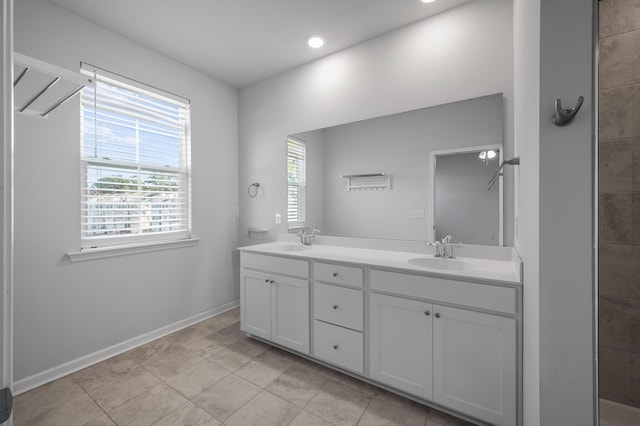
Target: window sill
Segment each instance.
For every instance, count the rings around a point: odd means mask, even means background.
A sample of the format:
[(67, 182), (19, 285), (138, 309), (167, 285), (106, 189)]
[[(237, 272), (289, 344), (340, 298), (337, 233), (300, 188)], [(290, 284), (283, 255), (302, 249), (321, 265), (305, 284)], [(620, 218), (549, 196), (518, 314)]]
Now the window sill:
[(135, 254), (188, 247), (198, 246), (200, 238), (190, 238), (188, 239), (132, 244), (109, 247), (86, 249), (79, 251), (66, 253), (71, 262), (86, 261)]

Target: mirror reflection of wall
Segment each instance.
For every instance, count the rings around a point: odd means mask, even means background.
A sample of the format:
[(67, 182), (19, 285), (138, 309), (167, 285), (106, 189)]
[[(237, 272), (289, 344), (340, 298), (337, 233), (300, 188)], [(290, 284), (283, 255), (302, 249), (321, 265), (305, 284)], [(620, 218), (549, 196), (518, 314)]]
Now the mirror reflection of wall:
[[(483, 150), (470, 152), (436, 156), (435, 165), (435, 211), (434, 215), (435, 231), (435, 239), (441, 241), (447, 234), (451, 234), (456, 242), (460, 241), (466, 244), (489, 245), (500, 245), (500, 201), (499, 186), (497, 182), (489, 191), (487, 184), (499, 165), (500, 157), (498, 150)], [(469, 220), (469, 212), (473, 212), (473, 220)]]
[[(431, 208), (429, 200), (430, 174), (429, 153), (438, 150), (501, 144), (503, 137), (503, 94), (496, 94), (317, 130), (290, 135), (306, 143), (306, 184), (305, 221), (302, 225), (310, 229), (318, 227), (324, 235), (426, 241), (433, 235), (427, 220), (427, 213)], [(390, 189), (347, 190), (348, 181), (341, 175), (383, 173), (390, 176)], [(297, 222), (289, 231), (297, 232)]]

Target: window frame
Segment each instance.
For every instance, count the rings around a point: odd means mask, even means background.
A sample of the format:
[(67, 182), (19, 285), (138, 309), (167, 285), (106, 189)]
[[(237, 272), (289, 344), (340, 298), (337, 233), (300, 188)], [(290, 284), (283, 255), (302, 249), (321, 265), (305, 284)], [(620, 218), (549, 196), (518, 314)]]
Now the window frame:
[[(306, 227), (306, 194), (307, 184), (306, 180), (307, 176), (307, 158), (306, 151), (307, 149), (305, 141), (288, 135), (287, 140), (287, 218), (288, 228), (292, 229)], [(291, 153), (290, 144), (298, 145), (298, 149), (302, 148), (302, 177), (301, 182), (293, 182), (290, 180), (289, 165), (292, 157)], [(291, 216), (290, 213), (292, 204), (290, 201), (291, 187), (295, 187), (297, 192), (296, 199), (297, 200), (296, 207), (297, 216), (295, 220), (291, 220)], [(295, 159), (300, 160), (300, 158)]]
[[(81, 94), (80, 119), (80, 164), (81, 176), (80, 189), (81, 193), (80, 230), (81, 250), (93, 249), (112, 248), (157, 242), (177, 241), (191, 238), (192, 215), (191, 200), (191, 123), (190, 100), (160, 89), (86, 63), (81, 62), (81, 73), (93, 76), (97, 91), (100, 84), (105, 84), (149, 98), (177, 106), (177, 116), (180, 130), (177, 137), (178, 145), (177, 166), (160, 165), (137, 160), (122, 160), (86, 155), (85, 132), (85, 104), (84, 99), (86, 87)], [(150, 178), (161, 176), (169, 179), (175, 175), (178, 184), (177, 201), (172, 201), (172, 210), (178, 207), (176, 215), (181, 216), (178, 230), (142, 232), (142, 227), (134, 234), (124, 234), (89, 236), (89, 203), (92, 197), (89, 172), (93, 167), (93, 174), (99, 170), (107, 170), (111, 169), (111, 173), (135, 173), (138, 182), (131, 184), (138, 186), (133, 199), (140, 204), (140, 199), (145, 197), (144, 191), (141, 187), (145, 182), (143, 176)], [(94, 145), (98, 139), (95, 135), (97, 128), (96, 119), (99, 109), (94, 102)], [(143, 217), (145, 207), (140, 205), (135, 209), (138, 216)], [(135, 144), (137, 150), (142, 144), (141, 136), (136, 133)], [(130, 116), (122, 113), (122, 117), (130, 118), (136, 116), (135, 109)], [(158, 201), (152, 201), (153, 210), (158, 206)]]

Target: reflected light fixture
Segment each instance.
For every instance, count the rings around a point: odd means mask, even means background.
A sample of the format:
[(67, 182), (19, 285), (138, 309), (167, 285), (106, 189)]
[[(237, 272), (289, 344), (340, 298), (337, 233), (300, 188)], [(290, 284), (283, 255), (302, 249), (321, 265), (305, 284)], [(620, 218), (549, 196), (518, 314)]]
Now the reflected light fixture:
[(482, 160), (486, 163), (493, 158), (495, 158), (497, 154), (496, 153), (494, 150), (491, 149), (487, 151), (480, 151), (479, 155), (478, 153), (478, 158)]
[(436, 0), (421, 0), (422, 3), (431, 3), (435, 1)]
[(311, 35), (307, 40), (307, 44), (312, 48), (316, 49), (321, 47), (325, 45), (326, 40), (321, 36), (317, 35)]

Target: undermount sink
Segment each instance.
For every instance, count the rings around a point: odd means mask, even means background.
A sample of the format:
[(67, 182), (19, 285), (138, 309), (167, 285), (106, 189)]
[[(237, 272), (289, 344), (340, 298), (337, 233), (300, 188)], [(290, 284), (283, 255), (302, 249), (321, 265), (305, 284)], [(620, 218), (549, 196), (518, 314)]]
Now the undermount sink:
[(296, 244), (293, 244), (289, 245), (284, 245), (275, 247), (275, 249), (279, 250), (280, 251), (287, 252), (304, 251), (309, 250), (313, 247), (312, 246), (308, 246)]
[(424, 258), (415, 258), (408, 260), (408, 263), (412, 264), (412, 265), (431, 269), (452, 270), (466, 270), (473, 269), (474, 265), (468, 262), (462, 260), (456, 259), (443, 258), (429, 257)]

